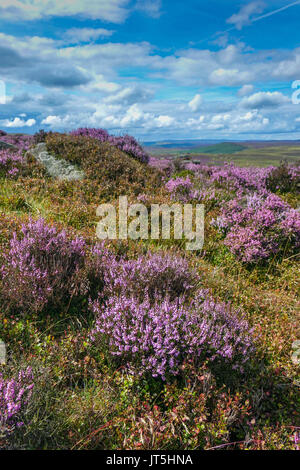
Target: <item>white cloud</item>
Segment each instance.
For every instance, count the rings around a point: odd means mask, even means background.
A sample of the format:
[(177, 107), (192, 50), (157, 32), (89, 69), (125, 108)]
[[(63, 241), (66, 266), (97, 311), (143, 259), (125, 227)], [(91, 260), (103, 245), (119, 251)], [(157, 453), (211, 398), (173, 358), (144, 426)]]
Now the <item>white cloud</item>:
[(148, 102), (153, 95), (152, 91), (148, 90), (144, 87), (136, 86), (131, 87), (126, 87), (117, 93), (109, 96), (103, 100), (105, 103), (114, 104), (114, 103), (119, 104), (129, 105), (137, 103)]
[(16, 117), (12, 120), (10, 120), (8, 119), (0, 121), (0, 122), (3, 127), (10, 128), (33, 127), (36, 123), (36, 120), (34, 119), (29, 119), (26, 121), (17, 117)]
[(259, 92), (245, 98), (241, 102), (241, 106), (247, 108), (257, 109), (271, 107), (277, 107), (284, 104), (292, 102), (291, 99), (279, 92)]
[(159, 116), (153, 120), (153, 122), (156, 126), (160, 128), (163, 127), (169, 127), (175, 124), (175, 118), (171, 117), (167, 115), (161, 115)]
[(58, 116), (53, 116), (49, 115), (44, 119), (42, 120), (41, 124), (52, 126), (56, 126), (56, 125), (60, 126), (62, 121), (61, 122), (61, 118)]
[(226, 69), (220, 68), (213, 71), (210, 76), (211, 83), (222, 86), (233, 86), (241, 84), (248, 80), (250, 77), (249, 71), (242, 71), (237, 68), (235, 69)]
[(88, 42), (96, 40), (99, 38), (109, 37), (113, 35), (114, 31), (101, 28), (94, 29), (92, 28), (71, 28), (65, 32), (64, 37), (68, 43), (73, 43)]
[(144, 11), (145, 13), (154, 18), (159, 18), (161, 15), (161, 8), (162, 4), (161, 0), (137, 0), (136, 7), (134, 7), (138, 10)]
[(254, 88), (255, 87), (251, 84), (245, 84), (247, 85), (243, 85), (238, 92), (238, 96), (242, 97), (247, 96), (253, 92)]
[(200, 111), (199, 110), (203, 100), (200, 94), (196, 94), (192, 100), (188, 103), (189, 108), (194, 112)]
[(251, 20), (253, 19), (253, 15), (264, 12), (264, 5), (265, 4), (260, 1), (255, 1), (243, 6), (238, 13), (233, 15), (228, 19), (227, 18), (227, 23), (234, 25), (238, 30), (240, 30), (245, 26), (251, 24)]
[(19, 20), (37, 20), (44, 17), (59, 16), (70, 16), (79, 15), (88, 18), (102, 20), (117, 23), (122, 23), (127, 17), (129, 12), (127, 8), (129, 0), (89, 0), (88, 3), (84, 0), (66, 0), (62, 1), (44, 0), (1, 0), (0, 13), (0, 18), (13, 21)]

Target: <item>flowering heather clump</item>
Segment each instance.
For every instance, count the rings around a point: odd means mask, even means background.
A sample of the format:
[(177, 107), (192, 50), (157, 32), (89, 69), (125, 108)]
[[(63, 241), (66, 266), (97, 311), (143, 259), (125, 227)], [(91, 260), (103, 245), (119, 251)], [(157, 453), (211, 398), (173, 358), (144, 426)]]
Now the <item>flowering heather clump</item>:
[(244, 167), (239, 167), (232, 164), (226, 164), (222, 167), (211, 167), (210, 170), (211, 174), (210, 177), (210, 181), (221, 185), (225, 185), (228, 189), (232, 189), (240, 191), (244, 193), (246, 189), (247, 190), (264, 191), (266, 188), (266, 180), (273, 167), (266, 168)]
[(232, 200), (226, 204), (220, 217), (212, 223), (226, 236), (225, 243), (229, 248), (241, 261), (249, 263), (256, 263), (271, 256), (284, 251), (286, 252), (296, 250), (300, 245), (300, 213), (293, 209), (279, 197), (271, 193), (262, 195), (255, 193), (246, 198), (246, 201), (239, 198)]
[(5, 136), (1, 136), (1, 140), (9, 144), (11, 144), (15, 146), (21, 151), (26, 151), (31, 147), (34, 142), (34, 137), (30, 135), (14, 135), (6, 134)]
[(91, 308), (96, 317), (96, 325), (91, 334), (92, 340), (109, 351), (111, 355), (118, 358), (131, 369), (142, 375), (148, 372), (154, 377), (160, 377), (165, 381), (169, 375), (178, 375), (183, 362), (191, 358), (197, 361), (208, 359), (212, 361), (223, 360), (231, 364), (233, 368), (241, 368), (244, 363), (248, 361), (254, 349), (248, 323), (242, 319), (225, 304), (217, 304), (207, 296), (207, 292), (201, 292), (194, 300), (190, 306), (185, 306), (183, 297), (174, 301), (167, 298), (152, 304), (147, 297), (141, 303), (134, 298), (123, 296), (109, 298), (105, 306), (97, 300), (91, 303)]
[(296, 167), (297, 166), (290, 166), (283, 162), (279, 167), (273, 169), (269, 174), (266, 180), (266, 188), (273, 192), (279, 191), (283, 193), (296, 190), (300, 191), (300, 166)]
[(21, 152), (13, 152), (10, 150), (4, 149), (6, 150), (0, 150), (0, 176), (12, 177), (17, 176), (22, 168), (27, 164)]
[(102, 271), (104, 286), (104, 295), (106, 296), (119, 294), (129, 296), (136, 296), (143, 299), (146, 294), (152, 300), (157, 296), (161, 297), (168, 296), (173, 299), (184, 294), (189, 295), (195, 288), (198, 278), (195, 272), (189, 268), (188, 261), (180, 256), (168, 254), (149, 254), (145, 256), (141, 256), (136, 260), (126, 260), (122, 259), (118, 261), (113, 256), (106, 251), (96, 248), (94, 252), (99, 267), (97, 271)]
[(171, 175), (171, 174), (174, 170), (174, 164), (172, 160), (170, 159), (157, 158), (152, 156), (151, 155), (148, 162), (149, 166), (150, 166), (157, 169), (161, 171), (163, 171)]
[(230, 191), (238, 191), (239, 194), (244, 194), (250, 191), (262, 192), (264, 193), (270, 191), (275, 192), (279, 190), (285, 192), (297, 187), (299, 183), (299, 167), (284, 164), (277, 168), (272, 166), (266, 168), (248, 167), (240, 167), (230, 163), (226, 163), (222, 166), (210, 166), (202, 164), (197, 165), (192, 163), (186, 164), (186, 169), (194, 172), (196, 177), (210, 185), (213, 184), (225, 188)]
[(22, 414), (25, 410), (32, 395), (32, 390), (34, 386), (33, 381), (33, 376), (31, 368), (27, 368), (26, 370), (21, 370), (18, 375), (17, 379), (5, 380), (0, 372), (0, 437), (4, 437), (13, 432), (15, 428), (23, 425), (23, 422), (19, 420), (22, 418)]
[(79, 128), (70, 132), (70, 135), (78, 136), (89, 137), (99, 140), (101, 142), (107, 142), (109, 138), (109, 134), (106, 130), (99, 128)]
[(143, 149), (133, 137), (128, 135), (121, 136), (117, 136), (109, 135), (107, 131), (103, 129), (87, 128), (80, 128), (73, 131), (72, 130), (71, 135), (88, 137), (96, 139), (103, 143), (107, 142), (141, 162), (144, 163), (148, 163), (149, 157)]
[(125, 135), (120, 137), (114, 136), (110, 136), (109, 141), (110, 143), (129, 155), (143, 163), (148, 163), (149, 157), (143, 149), (132, 136)]
[(193, 185), (189, 177), (184, 178), (182, 177), (178, 177), (174, 179), (170, 179), (166, 184), (166, 189), (170, 192), (173, 199), (183, 202), (187, 202), (194, 198), (196, 196), (196, 192), (193, 189)]
[(3, 282), (3, 296), (9, 303), (22, 309), (36, 312), (44, 307), (50, 300), (57, 305), (62, 299), (66, 300), (74, 288), (74, 277), (83, 261), (85, 243), (80, 237), (70, 241), (65, 231), (57, 232), (56, 228), (46, 225), (42, 218), (37, 221), (32, 221), (22, 226), (22, 236), (20, 240), (15, 232), (13, 236), (8, 253), (4, 253), (4, 263), (0, 271)]

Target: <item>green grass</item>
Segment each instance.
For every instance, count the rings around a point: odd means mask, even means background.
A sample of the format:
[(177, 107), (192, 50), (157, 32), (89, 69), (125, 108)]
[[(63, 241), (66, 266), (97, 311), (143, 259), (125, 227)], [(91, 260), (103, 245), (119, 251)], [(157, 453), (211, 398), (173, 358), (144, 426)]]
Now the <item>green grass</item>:
[[(75, 308), (71, 312), (57, 311), (54, 316), (32, 317), (13, 314), (0, 306), (0, 336), (9, 346), (9, 361), (4, 373), (13, 374), (29, 363), (32, 367), (36, 378), (34, 398), (24, 419), (25, 426), (16, 432), (10, 445), (18, 449), (127, 449), (177, 450), (208, 449), (225, 444), (230, 449), (294, 449), (294, 428), (299, 425), (299, 408), (298, 371), (291, 361), (292, 345), (299, 332), (299, 258), (271, 259), (268, 265), (249, 268), (236, 260), (210, 226), (209, 221), (218, 215), (218, 208), (210, 207), (207, 214), (204, 252), (188, 254), (190, 263), (199, 273), (201, 288), (209, 289), (215, 299), (228, 302), (242, 310), (255, 330), (257, 356), (243, 377), (221, 370), (210, 370), (205, 363), (196, 369), (193, 364), (186, 364), (184, 375), (168, 384), (149, 378), (132, 377), (92, 346), (89, 340), (89, 333), (94, 320)], [(103, 183), (99, 167), (99, 179), (89, 186), (88, 181), (64, 183), (41, 177), (26, 177), (15, 180), (0, 179), (0, 243), (4, 250), (15, 228), (30, 216), (36, 218), (42, 216), (48, 221), (84, 237), (89, 242), (95, 243), (96, 208), (101, 202), (101, 192), (96, 192), (96, 186)], [(260, 166), (279, 163), (288, 153), (292, 161), (300, 161), (300, 147), (273, 148), (249, 149), (231, 155), (233, 161), (241, 165), (253, 164)], [(171, 240), (110, 243), (110, 248), (129, 257), (152, 250), (173, 248)], [(169, 202), (160, 187), (152, 187), (152, 201)], [(296, 207), (300, 200), (297, 194), (288, 194), (284, 197)], [(185, 255), (184, 244), (177, 243), (176, 248)], [(213, 155), (214, 160), (222, 162), (225, 157)], [(244, 442), (239, 445), (228, 445), (240, 441)]]

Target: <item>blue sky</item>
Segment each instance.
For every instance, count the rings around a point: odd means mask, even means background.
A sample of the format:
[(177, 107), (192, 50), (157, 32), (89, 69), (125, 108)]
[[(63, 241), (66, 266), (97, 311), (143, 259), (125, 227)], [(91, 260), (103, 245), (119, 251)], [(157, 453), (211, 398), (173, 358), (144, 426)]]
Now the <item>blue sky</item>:
[(141, 140), (196, 139), (300, 139), (300, 105), (293, 98), (292, 82), (300, 79), (300, 38), (299, 33), (300, 1), (276, 0), (272, 1), (196, 0), (40, 0), (1, 0), (0, 9), (0, 128), (10, 132), (34, 132), (39, 129), (66, 131), (78, 127), (103, 127), (115, 134), (131, 133)]

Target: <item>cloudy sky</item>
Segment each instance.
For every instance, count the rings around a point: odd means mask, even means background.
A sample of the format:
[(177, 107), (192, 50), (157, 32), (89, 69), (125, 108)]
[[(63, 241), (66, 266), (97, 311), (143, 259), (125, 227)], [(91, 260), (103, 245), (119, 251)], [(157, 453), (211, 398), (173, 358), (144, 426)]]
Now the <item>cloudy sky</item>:
[(0, 0), (0, 128), (10, 132), (33, 132), (42, 128), (49, 130), (67, 130), (78, 127), (103, 127), (116, 134), (130, 133), (143, 140), (184, 139), (300, 139), (300, 37), (299, 33), (300, 1), (276, 0), (260, 1), (208, 0)]

